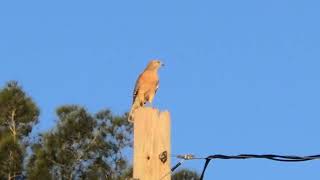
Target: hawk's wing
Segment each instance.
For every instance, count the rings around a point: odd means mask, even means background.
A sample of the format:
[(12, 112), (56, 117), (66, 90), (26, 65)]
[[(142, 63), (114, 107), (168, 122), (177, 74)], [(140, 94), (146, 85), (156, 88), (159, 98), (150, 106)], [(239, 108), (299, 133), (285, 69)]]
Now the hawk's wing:
[(158, 88), (159, 90), (159, 81), (158, 79), (156, 83), (155, 93), (156, 95)]
[(133, 93), (133, 99), (132, 103), (133, 105), (135, 101), (139, 91), (140, 83), (139, 82), (141, 78), (142, 74), (140, 74), (135, 84), (135, 87)]
[[(147, 92), (151, 93), (155, 93), (151, 96), (154, 96), (155, 95), (157, 90), (158, 90), (159, 84), (159, 80), (157, 76), (157, 75), (152, 72), (146, 71), (144, 71), (144, 72), (140, 74), (136, 82), (135, 87), (133, 93), (133, 104), (135, 103), (136, 99), (140, 92), (141, 91), (143, 91), (143, 93), (147, 93)], [(145, 103), (146, 99), (140, 99), (144, 101), (143, 103)]]

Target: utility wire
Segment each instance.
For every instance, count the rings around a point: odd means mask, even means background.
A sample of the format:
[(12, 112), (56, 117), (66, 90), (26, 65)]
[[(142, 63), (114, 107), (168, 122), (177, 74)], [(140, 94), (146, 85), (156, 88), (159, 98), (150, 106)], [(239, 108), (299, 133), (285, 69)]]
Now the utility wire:
[(237, 159), (235, 160), (252, 159), (266, 159), (274, 161), (287, 162), (299, 162), (315, 160), (320, 160), (320, 155), (306, 156), (288, 156), (269, 154), (257, 155), (253, 154), (249, 154), (231, 155), (223, 155), (221, 154), (211, 155), (207, 157), (194, 157), (196, 156), (189, 154), (185, 154), (187, 155), (177, 155), (176, 158), (179, 158), (185, 160), (195, 160), (200, 159), (205, 160), (205, 162), (202, 173), (200, 179), (201, 180), (203, 180), (206, 170), (211, 160), (221, 159), (226, 160)]

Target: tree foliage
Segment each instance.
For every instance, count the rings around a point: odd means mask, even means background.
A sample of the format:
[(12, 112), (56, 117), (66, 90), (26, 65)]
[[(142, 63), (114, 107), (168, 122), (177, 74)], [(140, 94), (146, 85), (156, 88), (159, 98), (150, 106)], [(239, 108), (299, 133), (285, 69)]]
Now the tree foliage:
[(0, 135), (10, 132), (14, 139), (18, 139), (26, 136), (31, 132), (33, 124), (37, 123), (39, 114), (39, 109), (29, 96), (28, 97), (16, 81), (9, 81), (6, 85), (0, 92)]
[(175, 173), (174, 174), (171, 179), (174, 180), (199, 180), (200, 178), (200, 177), (197, 172), (186, 169), (183, 169)]
[(4, 177), (9, 180), (22, 175), (22, 171), (23, 155), (23, 149), (18, 143), (14, 141), (12, 136), (8, 135), (4, 136), (2, 136), (0, 143), (0, 179), (5, 179)]
[(123, 154), (123, 150), (131, 145), (132, 125), (128, 123), (126, 116), (115, 116), (108, 110), (104, 110), (94, 115), (89, 114), (83, 107), (77, 106), (63, 106), (57, 109), (58, 123), (56, 128), (50, 132), (43, 134), (40, 142), (34, 145), (33, 150), (35, 152), (30, 161), (28, 173), (29, 178), (36, 179), (45, 176), (51, 179), (118, 179), (128, 170), (128, 164)]
[(0, 179), (14, 179), (22, 176), (25, 147), (23, 143), (22, 144), (22, 139), (28, 136), (32, 129), (32, 126), (37, 123), (39, 114), (39, 109), (29, 96), (28, 97), (16, 81), (12, 81), (8, 82), (4, 88), (0, 90)]

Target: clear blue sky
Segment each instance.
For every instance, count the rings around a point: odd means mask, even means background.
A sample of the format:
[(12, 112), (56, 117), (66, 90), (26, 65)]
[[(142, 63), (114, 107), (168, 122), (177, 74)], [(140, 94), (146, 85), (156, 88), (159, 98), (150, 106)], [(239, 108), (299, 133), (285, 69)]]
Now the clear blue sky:
[[(92, 113), (106, 107), (118, 114), (128, 111), (131, 103), (131, 96), (135, 80), (150, 58), (160, 58), (166, 63), (166, 67), (160, 71), (161, 83), (154, 105), (162, 109), (168, 109), (172, 116), (172, 150), (174, 154), (191, 153), (201, 156), (217, 153), (229, 154), (248, 153), (268, 153), (306, 155), (320, 153), (319, 135), (320, 123), (320, 2), (315, 0), (280, 0), (258, 1), (249, 0), (199, 1), (164, 1), (158, 2), (144, 1), (31, 1), (0, 1), (0, 81), (1, 87), (8, 80), (18, 80), (39, 105), (42, 113), (38, 130), (44, 130), (53, 127), (55, 118), (54, 111), (57, 106), (65, 104), (80, 104), (86, 106)], [(288, 164), (259, 160), (231, 161), (217, 161), (208, 168), (206, 179), (228, 180), (232, 179), (255, 180), (303, 179), (312, 180), (319, 180), (320, 161), (292, 164)], [(198, 170), (202, 168), (203, 162), (186, 162), (183, 166)]]

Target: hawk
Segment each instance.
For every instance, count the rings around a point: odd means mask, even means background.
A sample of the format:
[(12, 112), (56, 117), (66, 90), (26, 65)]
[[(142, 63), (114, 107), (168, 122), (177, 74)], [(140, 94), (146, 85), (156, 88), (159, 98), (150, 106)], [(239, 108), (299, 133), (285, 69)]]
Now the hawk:
[(159, 88), (159, 80), (158, 71), (160, 67), (164, 66), (164, 65), (161, 61), (157, 60), (151, 60), (148, 64), (144, 71), (140, 74), (136, 82), (133, 94), (133, 101), (128, 120), (131, 122), (135, 121), (134, 120), (134, 111), (139, 108), (143, 107), (148, 101), (151, 105), (153, 100), (158, 88)]

